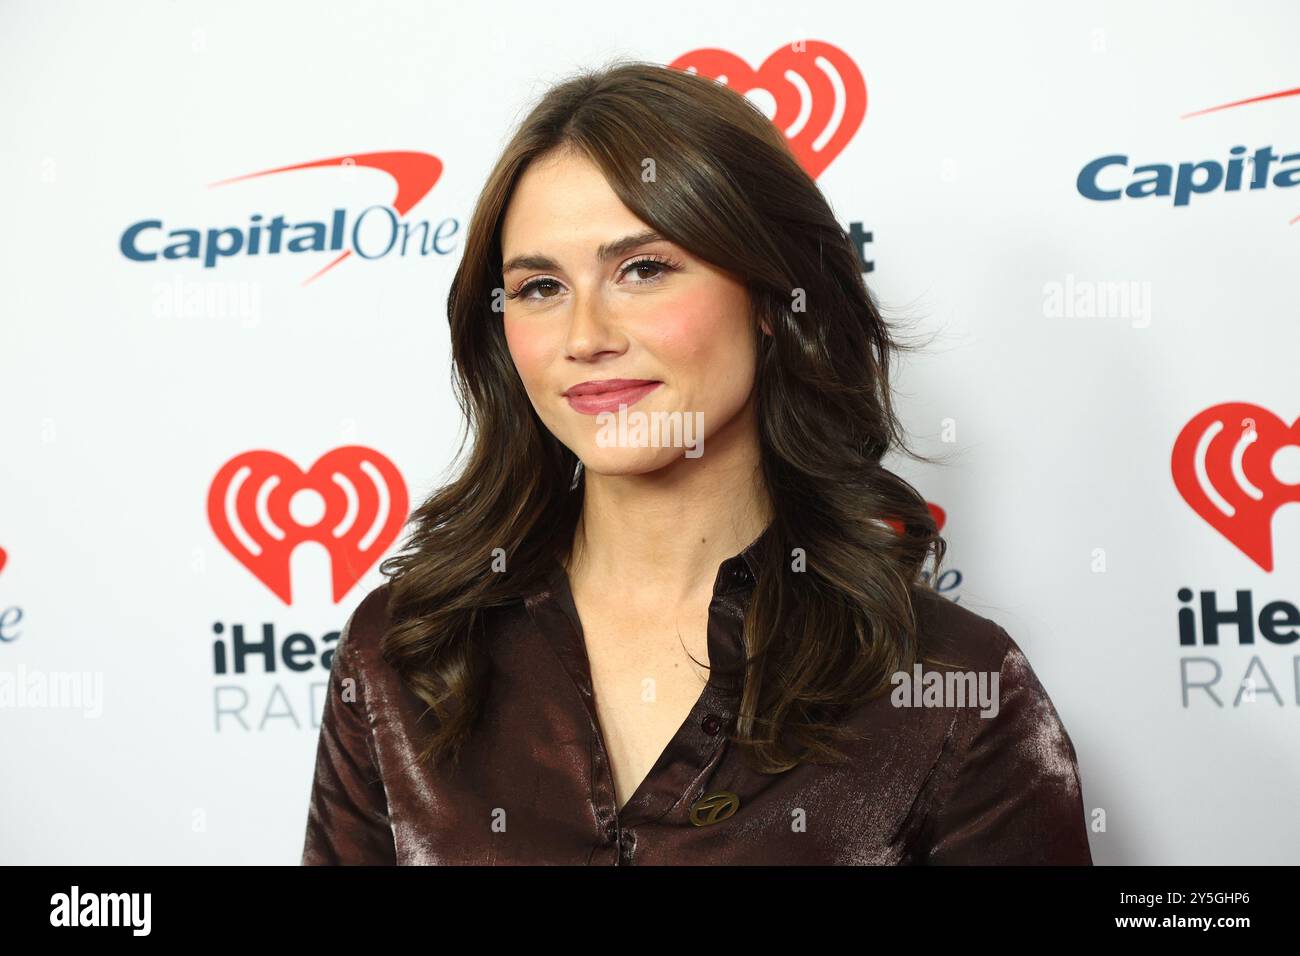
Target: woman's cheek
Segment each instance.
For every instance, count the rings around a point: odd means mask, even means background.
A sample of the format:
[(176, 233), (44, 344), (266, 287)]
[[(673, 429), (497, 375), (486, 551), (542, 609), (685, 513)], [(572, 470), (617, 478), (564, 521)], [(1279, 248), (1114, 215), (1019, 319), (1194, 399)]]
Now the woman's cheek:
[(712, 349), (711, 339), (716, 323), (710, 321), (705, 313), (697, 307), (665, 311), (656, 316), (653, 332), (649, 337), (655, 344), (656, 357), (671, 369), (683, 371), (706, 361)]
[(755, 357), (750, 344), (745, 302), (729, 296), (720, 296), (715, 300), (699, 302), (665, 317), (658, 340), (658, 356), (664, 364), (692, 382), (694, 395), (698, 400), (728, 406), (748, 393), (747, 381), (752, 381)]
[(504, 323), (504, 333), (510, 353), (521, 379), (530, 392), (538, 385), (547, 365), (547, 357), (549, 353), (549, 345), (542, 330), (521, 321), (513, 321), (506, 319)]

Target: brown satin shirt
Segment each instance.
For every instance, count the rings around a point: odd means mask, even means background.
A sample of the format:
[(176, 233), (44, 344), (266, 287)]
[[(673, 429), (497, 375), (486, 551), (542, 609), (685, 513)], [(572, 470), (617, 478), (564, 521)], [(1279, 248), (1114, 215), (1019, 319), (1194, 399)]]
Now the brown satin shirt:
[[(804, 764), (779, 775), (750, 771), (726, 736), (740, 697), (716, 672), (741, 665), (743, 611), (755, 581), (755, 543), (719, 567), (706, 631), (712, 676), (689, 715), (622, 810), (618, 808), (606, 749), (602, 741), (580, 622), (564, 568), (558, 565), (547, 584), (518, 605), (495, 610), (487, 631), (493, 673), (484, 712), (453, 773), (417, 764), (416, 720), (425, 708), (379, 654), (386, 621), (387, 583), (370, 592), (345, 623), (333, 658), (309, 804), (303, 864), (1091, 864), (1076, 753), (1058, 714), (1019, 647), (1000, 626), (931, 592), (918, 592), (916, 609), (922, 650), (963, 670), (999, 673), (997, 716), (981, 717), (980, 705), (899, 707), (889, 693), (859, 707), (848, 720), (866, 739), (839, 744), (853, 759), (839, 766)], [(342, 680), (354, 677), (355, 701), (344, 700)]]

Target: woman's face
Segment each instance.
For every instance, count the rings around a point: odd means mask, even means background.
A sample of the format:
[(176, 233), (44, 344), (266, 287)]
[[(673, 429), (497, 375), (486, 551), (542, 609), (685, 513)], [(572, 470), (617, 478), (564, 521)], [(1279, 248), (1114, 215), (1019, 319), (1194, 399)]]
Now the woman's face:
[[(586, 470), (598, 474), (644, 474), (707, 451), (708, 445), (752, 423), (749, 406), (756, 359), (748, 294), (742, 282), (665, 240), (645, 237), (653, 231), (622, 204), (593, 163), (568, 150), (537, 158), (520, 177), (502, 223), (504, 331), (516, 369), (539, 417), (549, 430), (582, 461)], [(620, 405), (627, 407), (620, 429)], [(657, 431), (661, 448), (652, 446)]]

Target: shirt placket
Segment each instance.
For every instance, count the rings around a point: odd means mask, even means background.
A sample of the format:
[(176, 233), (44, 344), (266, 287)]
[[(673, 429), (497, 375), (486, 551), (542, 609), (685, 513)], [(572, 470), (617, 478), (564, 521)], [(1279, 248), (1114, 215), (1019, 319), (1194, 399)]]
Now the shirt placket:
[(563, 568), (552, 577), (548, 597), (534, 610), (535, 619), (550, 640), (575, 685), (587, 713), (592, 733), (592, 768), (591, 791), (599, 841), (590, 859), (620, 865), (635, 863), (639, 829), (662, 818), (684, 803), (690, 804), (704, 795), (704, 783), (709, 779), (725, 751), (728, 730), (733, 726), (739, 697), (744, 607), (743, 598), (752, 579), (739, 556), (723, 563), (716, 582), (707, 625), (710, 677), (690, 712), (625, 806), (619, 810), (608, 753), (600, 726), (580, 619)]

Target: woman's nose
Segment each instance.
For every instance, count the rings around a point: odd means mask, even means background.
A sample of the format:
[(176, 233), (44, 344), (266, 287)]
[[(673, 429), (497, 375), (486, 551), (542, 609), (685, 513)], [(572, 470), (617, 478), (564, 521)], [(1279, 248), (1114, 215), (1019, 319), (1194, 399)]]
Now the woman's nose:
[(574, 291), (566, 347), (569, 355), (576, 358), (589, 358), (615, 347), (616, 333), (615, 324), (607, 306), (595, 292), (587, 291)]

